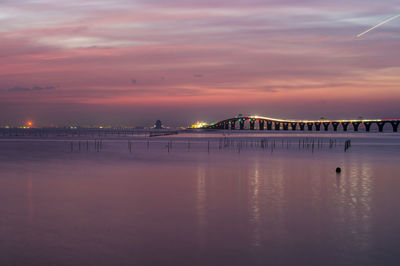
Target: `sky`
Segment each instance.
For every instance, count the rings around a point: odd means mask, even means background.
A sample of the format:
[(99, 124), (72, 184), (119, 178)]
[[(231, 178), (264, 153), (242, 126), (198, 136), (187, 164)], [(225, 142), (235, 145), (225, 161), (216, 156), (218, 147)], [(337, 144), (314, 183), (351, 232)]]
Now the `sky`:
[(322, 116), (333, 119), (347, 119), (360, 117), (379, 118), (400, 118), (400, 19), (396, 19), (359, 38), (356, 35), (385, 19), (400, 13), (400, 1), (340, 0), (156, 0), (0, 0), (0, 125), (20, 125), (31, 119), (37, 125), (139, 125), (148, 126), (158, 119), (171, 126), (186, 126), (198, 120), (213, 122), (240, 114), (253, 114), (286, 119), (317, 119)]

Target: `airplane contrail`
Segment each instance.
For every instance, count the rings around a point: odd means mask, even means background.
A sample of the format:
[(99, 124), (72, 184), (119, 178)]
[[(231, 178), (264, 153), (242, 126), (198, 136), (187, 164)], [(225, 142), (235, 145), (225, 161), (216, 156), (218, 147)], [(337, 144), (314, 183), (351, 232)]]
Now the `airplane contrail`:
[(380, 26), (389, 22), (392, 20), (396, 19), (396, 18), (400, 17), (400, 14), (396, 15), (385, 20), (372, 27), (361, 33), (357, 35), (358, 38), (362, 36), (372, 30), (378, 27), (380, 27)]

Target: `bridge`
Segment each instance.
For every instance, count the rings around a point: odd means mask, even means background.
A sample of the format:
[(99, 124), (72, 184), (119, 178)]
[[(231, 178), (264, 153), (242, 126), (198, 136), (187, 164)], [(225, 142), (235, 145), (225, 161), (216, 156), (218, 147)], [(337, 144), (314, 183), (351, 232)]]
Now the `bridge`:
[(238, 128), (243, 131), (246, 127), (251, 130), (298, 130), (303, 131), (307, 129), (309, 131), (322, 131), (320, 130), (328, 131), (330, 127), (335, 131), (338, 131), (339, 127), (344, 131), (348, 131), (350, 125), (356, 133), (359, 129), (360, 125), (362, 125), (366, 132), (370, 132), (372, 124), (376, 124), (378, 128), (379, 132), (383, 132), (385, 124), (389, 124), (392, 126), (393, 132), (398, 132), (398, 128), (400, 121), (400, 119), (370, 119), (348, 120), (327, 120), (323, 119), (319, 120), (291, 120), (277, 119), (268, 117), (256, 116), (237, 116), (237, 117), (226, 119), (216, 123), (202, 127), (208, 129), (217, 129), (234, 130)]

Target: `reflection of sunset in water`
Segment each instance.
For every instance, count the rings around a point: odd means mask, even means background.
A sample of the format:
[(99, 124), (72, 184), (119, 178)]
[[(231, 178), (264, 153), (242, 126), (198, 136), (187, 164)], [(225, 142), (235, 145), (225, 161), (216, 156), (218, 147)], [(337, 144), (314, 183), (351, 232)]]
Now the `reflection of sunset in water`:
[[(169, 138), (174, 141), (170, 152), (166, 151), (164, 138), (153, 142), (147, 150), (146, 142), (134, 141), (132, 152), (126, 151), (126, 143), (118, 140), (103, 141), (104, 150), (67, 150), (64, 141), (0, 141), (0, 164), (2, 171), (0, 181), (0, 210), (2, 214), (0, 233), (8, 241), (7, 245), (0, 243), (0, 255), (9, 263), (16, 253), (26, 254), (18, 258), (21, 264), (31, 262), (56, 264), (69, 255), (74, 264), (95, 262), (99, 265), (122, 264), (127, 263), (141, 265), (151, 262), (156, 264), (205, 265), (265, 265), (265, 260), (274, 265), (322, 265), (327, 259), (341, 264), (374, 265), (379, 261), (392, 262), (385, 257), (395, 251), (397, 226), (400, 221), (398, 199), (400, 183), (395, 174), (400, 159), (397, 141), (388, 137), (383, 147), (374, 139), (354, 140), (354, 146), (349, 151), (324, 149), (314, 151), (299, 149), (297, 145), (293, 148), (262, 149), (252, 144), (244, 145), (239, 153), (236, 149), (202, 148), (199, 138), (191, 140), (191, 150), (186, 149), (188, 141), (185, 136), (180, 144), (179, 135)], [(340, 175), (334, 171), (339, 164), (343, 170)], [(101, 254), (90, 260), (85, 254)], [(55, 251), (50, 254), (46, 252), (50, 247)]]

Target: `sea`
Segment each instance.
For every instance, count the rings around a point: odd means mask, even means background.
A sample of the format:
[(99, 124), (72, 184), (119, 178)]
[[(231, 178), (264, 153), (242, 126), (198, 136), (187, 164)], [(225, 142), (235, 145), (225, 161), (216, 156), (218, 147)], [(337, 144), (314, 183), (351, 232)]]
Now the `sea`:
[(342, 265), (400, 265), (400, 133), (386, 132), (252, 132), (246, 130), (236, 133), (225, 131), (203, 132), (180, 132), (176, 134), (152, 137), (147, 133), (112, 135), (0, 135), (0, 265), (139, 265), (208, 265), (213, 266), (292, 265)]

